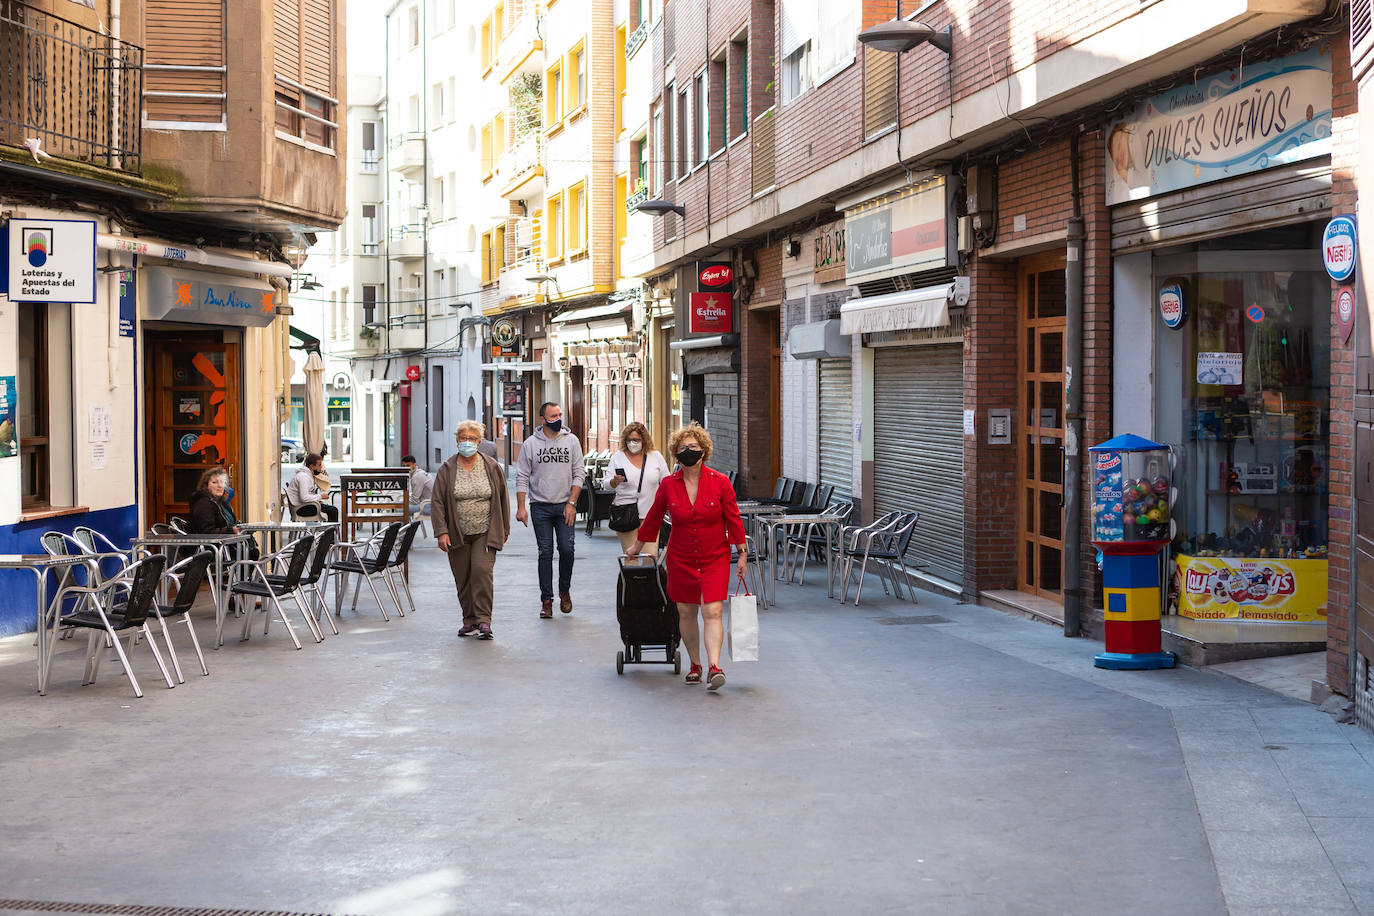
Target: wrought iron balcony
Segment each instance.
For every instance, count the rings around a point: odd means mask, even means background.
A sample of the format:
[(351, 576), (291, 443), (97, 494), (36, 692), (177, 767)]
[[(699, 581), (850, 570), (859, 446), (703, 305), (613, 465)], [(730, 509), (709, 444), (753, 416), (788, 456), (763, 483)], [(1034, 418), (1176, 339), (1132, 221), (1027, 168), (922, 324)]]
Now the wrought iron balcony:
[(16, 0), (0, 0), (0, 80), (5, 88), (0, 93), (0, 144), (27, 148), (38, 161), (46, 154), (56, 158), (85, 162), (133, 174), (141, 172), (141, 132), (143, 80), (143, 48), (109, 37)]

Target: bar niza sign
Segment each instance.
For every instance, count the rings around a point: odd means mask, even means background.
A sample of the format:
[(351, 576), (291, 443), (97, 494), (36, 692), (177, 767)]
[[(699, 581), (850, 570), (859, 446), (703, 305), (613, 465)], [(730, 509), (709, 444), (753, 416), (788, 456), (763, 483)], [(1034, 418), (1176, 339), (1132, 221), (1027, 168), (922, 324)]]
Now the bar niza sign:
[(1108, 128), (1106, 203), (1117, 204), (1328, 154), (1331, 148), (1332, 83), (1329, 45), (1321, 45), (1293, 56), (1252, 63), (1187, 84), (1137, 104), (1130, 114)]

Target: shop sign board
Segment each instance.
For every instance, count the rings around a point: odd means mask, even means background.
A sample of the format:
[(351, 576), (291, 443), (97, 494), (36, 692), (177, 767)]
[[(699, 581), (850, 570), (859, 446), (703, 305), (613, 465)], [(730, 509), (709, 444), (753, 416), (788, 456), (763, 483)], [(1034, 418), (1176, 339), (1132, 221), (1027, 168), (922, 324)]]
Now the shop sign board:
[(814, 239), (813, 279), (817, 284), (844, 279), (846, 266), (846, 252), (845, 247), (846, 233), (844, 220), (837, 220), (819, 229)]
[(846, 279), (849, 283), (948, 266), (949, 233), (946, 218), (946, 185), (943, 177), (936, 176), (845, 210), (845, 239)]
[(119, 302), (118, 335), (124, 337), (132, 337), (134, 333), (134, 327), (137, 310), (135, 270), (120, 270), (119, 275)]
[(417, 365), (408, 365), (405, 371), (405, 377), (410, 381), (418, 381), (421, 377), (421, 368)]
[(1184, 289), (1180, 281), (1174, 280), (1166, 283), (1160, 290), (1158, 296), (1158, 305), (1162, 321), (1167, 328), (1175, 329), (1181, 326), (1186, 316), (1186, 306)]
[(733, 292), (734, 284), (734, 273), (733, 266), (728, 262), (699, 262), (697, 263), (698, 277), (698, 291), (725, 292)]
[(1141, 101), (1131, 112), (1108, 128), (1106, 202), (1111, 206), (1331, 153), (1332, 73), (1330, 43), (1324, 43), (1298, 54), (1266, 61), (1251, 62)]
[(1178, 582), (1178, 608), (1180, 615), (1195, 619), (1234, 619), (1288, 622), (1313, 622), (1326, 620), (1328, 562), (1324, 559), (1197, 557), (1181, 554), (1176, 559)]
[(728, 293), (696, 292), (690, 294), (689, 313), (689, 333), (725, 334), (732, 332), (732, 296)]
[(1342, 343), (1347, 344), (1354, 329), (1355, 301), (1354, 290), (1348, 286), (1342, 286), (1339, 291), (1337, 297), (1337, 313)]
[(507, 317), (497, 318), (491, 325), (491, 341), (503, 350), (513, 350), (517, 345), (520, 339), (520, 329), (513, 320)]
[(1349, 280), (1354, 273), (1357, 262), (1357, 243), (1356, 224), (1353, 217), (1341, 215), (1330, 219), (1323, 233), (1322, 246), (1323, 263), (1328, 274), (1336, 283), (1343, 283)]
[(8, 296), (12, 301), (35, 302), (95, 303), (96, 228), (94, 220), (40, 219), (10, 219), (6, 249)]

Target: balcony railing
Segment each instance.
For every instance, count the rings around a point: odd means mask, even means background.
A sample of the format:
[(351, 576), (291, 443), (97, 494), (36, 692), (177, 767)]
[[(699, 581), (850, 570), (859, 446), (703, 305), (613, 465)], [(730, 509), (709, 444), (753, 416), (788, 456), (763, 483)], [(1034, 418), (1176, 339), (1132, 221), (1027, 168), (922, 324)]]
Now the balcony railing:
[(143, 48), (120, 41), (15, 0), (0, 0), (0, 118), (0, 144), (23, 147), (28, 140), (41, 141), (41, 151), (59, 158), (88, 162), (137, 175), (141, 170), (141, 134), (143, 79)]
[(275, 84), (276, 128), (278, 132), (326, 149), (334, 149), (338, 127), (336, 120), (339, 100), (307, 87), (279, 74), (274, 74)]
[(535, 130), (516, 140), (514, 144), (502, 154), (499, 164), (501, 177), (507, 185), (519, 180), (532, 170), (543, 165), (543, 139), (542, 130)]
[(503, 263), (499, 265), (499, 285), (502, 298), (523, 298), (537, 293), (537, 285), (526, 278), (545, 272), (542, 254), (542, 233), (541, 220), (531, 217), (520, 217), (507, 221), (505, 235), (505, 249)]

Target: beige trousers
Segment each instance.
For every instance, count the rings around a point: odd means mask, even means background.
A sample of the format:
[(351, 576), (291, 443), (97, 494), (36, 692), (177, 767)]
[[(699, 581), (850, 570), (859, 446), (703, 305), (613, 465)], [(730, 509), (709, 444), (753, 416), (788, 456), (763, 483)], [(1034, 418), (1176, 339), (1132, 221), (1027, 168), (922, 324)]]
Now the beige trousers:
[(448, 554), (448, 559), (457, 589), (464, 624), (491, 624), (494, 589), (493, 576), (496, 551), (487, 546), (487, 531), (480, 534), (461, 538), (452, 544)]

